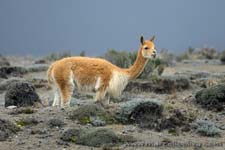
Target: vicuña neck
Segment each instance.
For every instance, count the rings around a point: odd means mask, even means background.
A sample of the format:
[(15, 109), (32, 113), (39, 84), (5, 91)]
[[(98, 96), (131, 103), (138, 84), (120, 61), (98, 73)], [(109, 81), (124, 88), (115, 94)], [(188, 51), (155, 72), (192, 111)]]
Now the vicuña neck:
[(147, 59), (143, 57), (141, 51), (141, 47), (138, 52), (137, 57), (133, 65), (129, 68), (125, 70), (126, 72), (129, 76), (129, 80), (132, 80), (138, 77), (143, 71), (146, 64), (148, 60), (149, 59)]

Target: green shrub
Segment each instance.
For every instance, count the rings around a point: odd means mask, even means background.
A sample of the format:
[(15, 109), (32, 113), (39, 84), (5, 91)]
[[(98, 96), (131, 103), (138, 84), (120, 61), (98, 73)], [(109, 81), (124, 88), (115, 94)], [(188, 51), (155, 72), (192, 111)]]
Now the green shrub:
[(219, 136), (221, 133), (220, 129), (216, 126), (213, 122), (205, 120), (197, 120), (197, 121), (191, 124), (192, 128), (193, 128), (197, 131), (196, 132), (203, 136)]
[(103, 58), (109, 61), (117, 66), (121, 67), (122, 68), (128, 68), (131, 64), (131, 59), (129, 57), (129, 53), (125, 51), (117, 51), (112, 49), (110, 50), (106, 53), (104, 54)]
[(67, 57), (71, 57), (72, 56), (70, 51), (65, 51), (63, 52), (53, 52), (43, 58), (45, 60), (49, 61), (53, 61), (61, 59)]
[(224, 110), (225, 94), (225, 84), (220, 84), (207, 88), (203, 89), (199, 91), (195, 94), (196, 102), (202, 106), (202, 107), (207, 109), (210, 110), (216, 111), (220, 111)]
[(119, 146), (125, 142), (127, 142), (126, 141), (116, 134), (110, 129), (106, 128), (99, 128), (97, 129), (93, 128), (90, 128), (86, 129), (69, 129), (62, 134), (61, 138), (63, 141), (72, 142), (81, 145), (97, 147), (108, 146)]
[[(137, 52), (130, 52), (122, 51), (118, 51), (111, 49), (113, 50), (110, 50), (101, 57), (109, 61), (117, 66), (121, 67), (122, 68), (128, 68), (132, 65), (133, 65), (135, 61), (137, 56)], [(153, 73), (154, 74), (160, 75), (163, 73), (165, 64), (165, 62), (161, 60), (163, 59), (158, 58), (154, 59), (150, 59), (146, 65), (144, 70), (138, 78), (142, 79), (146, 79), (151, 77)]]
[(84, 57), (86, 56), (86, 52), (85, 51), (81, 51), (79, 55), (79, 56)]
[(225, 63), (225, 50), (221, 53), (220, 60), (224, 65)]
[(95, 125), (99, 123), (105, 124), (106, 123), (111, 124), (115, 122), (115, 120), (113, 114), (113, 113), (108, 112), (103, 108), (99, 106), (94, 104), (89, 104), (91, 105), (86, 105), (80, 106), (80, 107), (76, 109), (71, 111), (69, 114), (69, 118), (72, 120), (78, 120), (80, 124), (89, 124)]
[(209, 59), (215, 59), (217, 55), (217, 51), (213, 48), (204, 48), (199, 52), (201, 52), (204, 58)]
[(20, 119), (17, 121), (16, 122), (17, 125), (22, 127), (25, 126), (37, 125), (38, 123), (38, 121), (34, 118), (27, 117), (25, 118)]

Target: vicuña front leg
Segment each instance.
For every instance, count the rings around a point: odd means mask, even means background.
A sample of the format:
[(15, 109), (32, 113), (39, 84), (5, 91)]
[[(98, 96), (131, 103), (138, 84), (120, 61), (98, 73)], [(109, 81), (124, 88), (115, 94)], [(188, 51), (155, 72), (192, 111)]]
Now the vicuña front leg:
[(73, 93), (74, 85), (70, 83), (66, 83), (68, 84), (62, 85), (60, 86), (61, 100), (61, 107), (69, 107), (70, 105), (71, 98)]

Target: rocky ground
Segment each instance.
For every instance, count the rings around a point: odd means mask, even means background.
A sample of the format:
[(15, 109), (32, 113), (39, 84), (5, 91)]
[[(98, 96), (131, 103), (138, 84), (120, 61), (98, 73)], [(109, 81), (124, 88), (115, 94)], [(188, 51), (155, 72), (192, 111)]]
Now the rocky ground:
[[(225, 144), (225, 65), (221, 65), (218, 61), (186, 61), (179, 63), (172, 67), (167, 67), (161, 77), (156, 78), (146, 81), (140, 80), (136, 80), (130, 83), (119, 99), (113, 99), (108, 107), (103, 107), (94, 103), (92, 99), (93, 95), (83, 95), (75, 93), (72, 99), (70, 108), (65, 109), (55, 108), (51, 107), (53, 96), (53, 92), (47, 87), (46, 72), (49, 64), (44, 61), (36, 61), (31, 58), (25, 58), (9, 57), (6, 59), (1, 58), (0, 66), (0, 149), (5, 150), (16, 149), (20, 150), (29, 149), (82, 149), (80, 150), (99, 149), (105, 150), (114, 149), (124, 149), (128, 150), (139, 149), (175, 149), (179, 150), (184, 149), (203, 150), (207, 149), (224, 150)], [(43, 102), (43, 106), (38, 102)], [(19, 106), (15, 108), (11, 105)], [(6, 103), (8, 108), (4, 107)]]

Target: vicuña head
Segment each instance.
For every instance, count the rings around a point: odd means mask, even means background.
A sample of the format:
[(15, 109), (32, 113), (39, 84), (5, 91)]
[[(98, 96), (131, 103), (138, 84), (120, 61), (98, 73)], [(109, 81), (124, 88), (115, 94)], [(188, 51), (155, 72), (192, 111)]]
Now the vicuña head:
[(79, 92), (96, 91), (95, 101), (105, 101), (108, 105), (110, 97), (114, 97), (115, 98), (121, 95), (122, 92), (128, 83), (130, 81), (138, 77), (142, 72), (148, 60), (156, 57), (156, 52), (155, 47), (153, 42), (155, 37), (154, 36), (148, 40), (144, 40), (143, 36), (141, 36), (140, 41), (141, 42), (140, 46), (136, 60), (132, 66), (128, 68), (121, 68), (111, 63), (106, 60), (98, 58), (80, 57), (70, 57), (64, 58), (53, 63), (49, 68), (47, 73), (49, 85), (53, 87), (55, 94), (53, 106), (58, 106), (61, 99), (61, 107), (65, 107), (70, 105), (70, 100), (74, 90), (74, 86), (76, 86)]
[(145, 58), (150, 58), (148, 59), (153, 58), (157, 57), (156, 56), (156, 53), (155, 46), (153, 42), (155, 38), (155, 36), (154, 36), (149, 40), (145, 41), (143, 36), (141, 36), (141, 40), (140, 38), (141, 42), (142, 56)]

